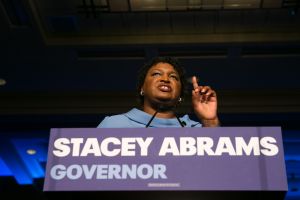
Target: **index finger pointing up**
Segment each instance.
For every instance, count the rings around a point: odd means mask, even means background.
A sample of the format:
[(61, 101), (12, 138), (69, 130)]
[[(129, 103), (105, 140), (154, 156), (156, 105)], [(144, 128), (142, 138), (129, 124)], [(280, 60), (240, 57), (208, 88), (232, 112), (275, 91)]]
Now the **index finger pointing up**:
[(193, 88), (195, 89), (198, 88), (198, 85), (196, 76), (193, 76), (192, 79)]

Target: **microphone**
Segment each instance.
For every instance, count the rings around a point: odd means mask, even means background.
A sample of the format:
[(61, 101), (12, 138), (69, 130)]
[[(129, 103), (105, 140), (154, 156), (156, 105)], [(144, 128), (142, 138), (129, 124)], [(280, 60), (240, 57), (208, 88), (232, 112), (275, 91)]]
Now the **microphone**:
[(149, 121), (146, 126), (147, 129), (158, 112), (157, 110), (153, 115)]
[(178, 116), (177, 116), (175, 112), (175, 115), (177, 119), (181, 126), (181, 127), (185, 127), (186, 126), (186, 122), (180, 120)]
[[(148, 128), (155, 117), (159, 111), (158, 109), (152, 116), (151, 118), (145, 127), (146, 128)], [(181, 127), (185, 127), (186, 126), (186, 122), (180, 120), (175, 111), (174, 113), (176, 118), (181, 126)]]

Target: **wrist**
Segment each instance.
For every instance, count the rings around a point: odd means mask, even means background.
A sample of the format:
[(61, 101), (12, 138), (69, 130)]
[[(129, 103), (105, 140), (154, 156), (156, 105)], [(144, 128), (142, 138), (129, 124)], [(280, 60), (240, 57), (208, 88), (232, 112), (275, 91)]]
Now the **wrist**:
[(216, 118), (212, 119), (201, 119), (201, 120), (203, 127), (218, 127), (220, 126), (220, 122), (217, 116)]

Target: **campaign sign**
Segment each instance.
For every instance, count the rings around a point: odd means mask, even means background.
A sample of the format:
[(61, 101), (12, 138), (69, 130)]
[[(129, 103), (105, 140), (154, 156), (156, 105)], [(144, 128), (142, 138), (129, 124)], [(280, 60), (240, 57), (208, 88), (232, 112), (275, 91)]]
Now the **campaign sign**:
[(44, 187), (44, 191), (158, 191), (208, 191), (217, 190), (222, 191), (226, 190), (243, 191), (287, 191), (287, 182), (281, 133), (280, 127), (219, 127), (217, 128), (55, 128), (51, 129)]

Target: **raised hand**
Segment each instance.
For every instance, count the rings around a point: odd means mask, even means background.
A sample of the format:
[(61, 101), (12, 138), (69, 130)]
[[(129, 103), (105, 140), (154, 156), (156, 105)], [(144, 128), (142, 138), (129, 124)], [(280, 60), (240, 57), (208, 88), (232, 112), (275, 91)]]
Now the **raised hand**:
[(213, 90), (208, 86), (199, 86), (197, 80), (197, 79), (194, 75), (192, 78), (193, 89), (192, 92), (192, 103), (194, 111), (197, 116), (202, 122), (204, 126), (219, 126), (219, 122), (217, 114), (217, 96), (215, 91)]

